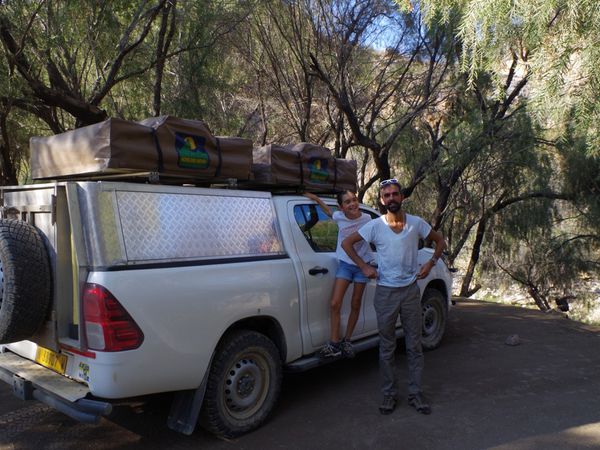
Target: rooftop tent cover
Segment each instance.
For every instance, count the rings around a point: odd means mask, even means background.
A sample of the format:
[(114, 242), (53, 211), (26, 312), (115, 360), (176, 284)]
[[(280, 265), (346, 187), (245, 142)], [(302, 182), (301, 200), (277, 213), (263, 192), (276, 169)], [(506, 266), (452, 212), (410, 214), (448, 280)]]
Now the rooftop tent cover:
[(49, 137), (34, 137), (30, 139), (32, 179), (40, 179), (111, 175), (138, 172), (154, 171), (174, 176), (208, 179), (235, 178), (246, 181), (250, 176), (252, 157), (252, 142), (246, 139), (214, 136), (204, 122), (168, 116), (162, 116), (135, 122), (112, 118), (102, 122)]

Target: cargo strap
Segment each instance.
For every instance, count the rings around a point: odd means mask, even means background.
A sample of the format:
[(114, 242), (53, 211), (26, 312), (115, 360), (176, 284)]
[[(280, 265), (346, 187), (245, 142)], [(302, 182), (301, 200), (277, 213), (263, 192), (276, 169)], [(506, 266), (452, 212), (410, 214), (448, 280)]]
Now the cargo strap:
[(153, 137), (154, 140), (157, 153), (157, 172), (161, 173), (162, 172), (164, 171), (164, 165), (163, 154), (162, 149), (160, 145), (156, 130), (155, 128), (151, 128)]
[(300, 187), (301, 185), (303, 189), (304, 187), (304, 173), (303, 169), (302, 156), (300, 151), (296, 152), (298, 160), (300, 172)]
[(332, 158), (334, 163), (334, 178), (333, 187), (335, 191), (337, 188), (337, 180), (338, 176), (337, 165), (337, 158)]
[(221, 150), (220, 141), (218, 137), (215, 137), (216, 141), (216, 148), (218, 157), (218, 161), (217, 166), (215, 170), (215, 177), (219, 177), (221, 173), (222, 161), (222, 154)]

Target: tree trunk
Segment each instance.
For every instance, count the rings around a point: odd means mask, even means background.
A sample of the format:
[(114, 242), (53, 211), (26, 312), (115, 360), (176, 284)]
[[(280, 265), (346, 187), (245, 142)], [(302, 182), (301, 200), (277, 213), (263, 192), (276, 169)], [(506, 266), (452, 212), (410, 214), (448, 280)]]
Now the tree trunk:
[(14, 167), (10, 158), (10, 152), (7, 146), (3, 145), (0, 145), (0, 159), (1, 157), (0, 166), (1, 164), (0, 183), (2, 185), (17, 185), (18, 182)]
[(0, 115), (0, 133), (1, 137), (0, 144), (0, 183), (3, 185), (17, 185), (18, 181), (15, 168), (11, 157), (9, 137), (7, 127), (7, 113), (5, 112)]
[(528, 282), (527, 289), (529, 294), (534, 300), (539, 309), (543, 311), (549, 311), (550, 307), (548, 301), (542, 296), (537, 288), (532, 284)]
[[(161, 112), (162, 83), (166, 59), (175, 28), (175, 16), (176, 0), (170, 2), (166, 2), (162, 12), (161, 22), (156, 52), (155, 83), (154, 81), (153, 103), (154, 115), (159, 116)], [(169, 28), (169, 17), (170, 13), (172, 17), (170, 29)], [(167, 33), (167, 29), (169, 29), (168, 36)], [(171, 9), (173, 9), (172, 15), (171, 13)]]
[(451, 186), (446, 184), (439, 188), (438, 193), (436, 204), (436, 208), (434, 211), (432, 221), (432, 228), (435, 230), (439, 230), (441, 226), (445, 216), (445, 212), (448, 206), (448, 202), (452, 191)]
[(485, 230), (487, 222), (487, 217), (484, 216), (480, 221), (477, 228), (476, 235), (471, 254), (471, 256), (467, 270), (462, 282), (460, 293), (460, 297), (468, 297), (476, 291), (470, 291), (470, 285), (474, 275), (475, 268), (479, 259), (481, 249), (484, 238)]

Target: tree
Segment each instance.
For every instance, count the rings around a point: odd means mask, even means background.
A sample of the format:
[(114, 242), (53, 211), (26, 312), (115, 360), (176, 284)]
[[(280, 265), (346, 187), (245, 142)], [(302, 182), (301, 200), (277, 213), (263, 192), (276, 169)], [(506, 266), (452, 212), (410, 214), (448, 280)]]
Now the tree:
[[(568, 183), (568, 177), (577, 158), (593, 159), (597, 130), (593, 118), (598, 101), (596, 56), (597, 50), (593, 42), (599, 19), (598, 10), (593, 4), (569, 1), (515, 2), (501, 0), (492, 2), (446, 0), (441, 2), (425, 0), (421, 2), (400, 2), (404, 7), (423, 11), (429, 25), (458, 22), (462, 67), (467, 76), (466, 93), (460, 100), (463, 104), (473, 95), (479, 111), (476, 121), (456, 119), (439, 122), (447, 126), (429, 126), (432, 160), (449, 154), (454, 130), (464, 130), (467, 123), (473, 137), (437, 170), (438, 197), (433, 222), (440, 225), (446, 221), (452, 231), (458, 222), (462, 230), (453, 247), (451, 258), (456, 257), (463, 244), (469, 239), (472, 245), (470, 261), (461, 288), (462, 296), (474, 292), (470, 287), (485, 239), (492, 241), (495, 251), (493, 261), (515, 279), (528, 280), (530, 292), (539, 306), (544, 307), (539, 280), (534, 282), (531, 276), (517, 276), (502, 259), (503, 253), (523, 259), (511, 260), (514, 264), (530, 264), (540, 259), (527, 257), (527, 251), (517, 251), (518, 247), (531, 248), (531, 236), (528, 241), (521, 231), (536, 231), (547, 240), (559, 239), (553, 222), (545, 222), (541, 228), (531, 221), (531, 214), (522, 212), (526, 206), (529, 210), (539, 207), (548, 215), (548, 199), (566, 199), (586, 212), (591, 209), (598, 181), (588, 175), (585, 183)], [(581, 136), (585, 136), (587, 147), (577, 146), (565, 139), (571, 126)], [(532, 123), (528, 130), (514, 127), (524, 118)], [(486, 175), (474, 183), (465, 178), (479, 172)], [(503, 218), (518, 210), (512, 227)], [(514, 157), (520, 153), (530, 156), (516, 166)], [(599, 228), (595, 225), (582, 235), (597, 236)], [(586, 227), (581, 217), (569, 232)], [(425, 171), (416, 171), (413, 180), (419, 183)], [(538, 267), (536, 273), (550, 275), (552, 271)], [(497, 168), (492, 171), (484, 168), (483, 161)], [(494, 148), (512, 156), (505, 160)], [(491, 267), (484, 257), (484, 266)]]
[[(532, 82), (530, 94), (539, 114), (554, 118), (553, 127), (564, 125), (562, 131), (566, 131), (566, 121), (574, 121), (587, 130), (588, 151), (598, 153), (599, 137), (597, 127), (600, 111), (598, 100), (600, 93), (600, 68), (597, 63), (600, 55), (600, 48), (597, 44), (597, 31), (600, 25), (600, 10), (594, 1), (560, 0), (524, 0), (517, 2), (509, 0), (484, 1), (474, 0), (446, 0), (440, 1), (424, 0), (415, 3), (424, 10), (428, 20), (433, 22), (453, 20), (458, 14), (460, 18), (459, 37), (461, 42), (463, 67), (473, 82), (482, 71), (497, 74), (502, 72), (502, 66), (507, 56), (516, 48), (521, 49), (521, 54), (526, 56)], [(411, 7), (411, 0), (397, 0), (405, 7)]]
[[(366, 0), (358, 3), (338, 2), (316, 2), (312, 9), (313, 28), (326, 35), (326, 49), (319, 55), (311, 53), (311, 65), (315, 74), (326, 86), (337, 107), (341, 113), (352, 138), (350, 146), (359, 146), (368, 149), (376, 168), (375, 173), (366, 180), (359, 190), (361, 199), (369, 187), (378, 179), (389, 178), (391, 173), (389, 157), (403, 131), (421, 114), (438, 99), (437, 94), (455, 54), (453, 36), (448, 27), (424, 27), (419, 12), (397, 13), (387, 1)], [(386, 39), (386, 50), (378, 52), (364, 52), (365, 48), (384, 37), (393, 36), (393, 39)], [(366, 57), (368, 72), (355, 76), (357, 66), (364, 67)]]
[(261, 132), (259, 143), (263, 146), (267, 141), (284, 142), (290, 140), (310, 141), (325, 144), (327, 128), (322, 106), (317, 102), (323, 100), (322, 89), (310, 71), (308, 58), (311, 51), (315, 51), (320, 46), (318, 39), (310, 32), (310, 18), (303, 2), (294, 2), (284, 3), (276, 0), (261, 2), (253, 12), (244, 25), (243, 39), (238, 34), (231, 42), (247, 65), (247, 70), (252, 74), (247, 82), (256, 104), (254, 111), (259, 117)]
[[(32, 109), (40, 104), (49, 109), (42, 117), (54, 132), (64, 130), (64, 124), (58, 118), (56, 110), (60, 109), (70, 114), (75, 120), (76, 127), (105, 120), (108, 114), (100, 106), (115, 85), (148, 69), (154, 62), (143, 65), (127, 64), (150, 32), (157, 16), (165, 4), (164, 0), (147, 8), (147, 2), (141, 2), (137, 8), (116, 4), (109, 8), (107, 3), (81, 4), (42, 1), (37, 5), (26, 2), (11, 2), (3, 8), (0, 18), (0, 35), (8, 62), (14, 70), (11, 76), (20, 78), (24, 106)], [(115, 43), (115, 36), (121, 36)]]
[[(27, 152), (16, 150), (27, 147), (26, 142), (17, 142), (11, 126), (16, 122), (10, 117), (27, 117), (30, 134), (59, 133), (73, 127), (83, 126), (104, 120), (110, 116), (137, 119), (166, 111), (177, 112), (181, 105), (190, 104), (189, 93), (183, 90), (182, 74), (209, 72), (206, 68), (206, 55), (216, 50), (216, 42), (233, 29), (247, 13), (248, 4), (235, 8), (225, 2), (202, 2), (187, 0), (68, 2), (45, 0), (34, 2), (15, 0), (0, 6), (0, 68), (6, 76), (0, 84), (0, 150), (3, 182), (14, 183)], [(206, 77), (193, 82), (194, 89), (211, 84), (216, 77)], [(36, 121), (42, 121), (48, 129), (43, 131)], [(198, 28), (199, 16), (203, 26)], [(193, 55), (188, 60), (183, 55)]]
[(545, 222), (550, 222), (543, 226), (520, 227), (511, 234), (510, 238), (506, 240), (505, 230), (499, 230), (498, 236), (492, 235), (492, 248), (489, 256), (502, 271), (509, 275), (512, 280), (522, 285), (541, 310), (550, 310), (555, 303), (559, 304), (561, 300), (575, 299), (574, 288), (583, 273), (600, 273), (600, 235), (596, 227), (582, 228), (581, 213), (569, 203), (562, 202), (554, 208), (548, 208), (537, 213), (529, 208), (524, 212), (522, 208), (514, 210), (512, 215), (501, 215), (503, 221), (511, 223), (515, 216), (515, 212), (528, 214), (531, 223), (532, 213)]

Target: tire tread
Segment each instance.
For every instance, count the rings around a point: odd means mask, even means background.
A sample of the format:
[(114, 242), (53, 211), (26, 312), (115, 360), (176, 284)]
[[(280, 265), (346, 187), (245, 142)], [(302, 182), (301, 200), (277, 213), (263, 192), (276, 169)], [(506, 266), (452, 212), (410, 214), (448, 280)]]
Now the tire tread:
[(39, 328), (45, 319), (52, 297), (50, 263), (46, 248), (39, 231), (31, 225), (23, 221), (11, 220), (0, 220), (0, 260), (4, 278), (3, 282), (2, 297), (0, 301), (0, 343), (16, 342), (31, 337)]
[[(280, 354), (276, 346), (268, 337), (258, 332), (247, 330), (236, 330), (227, 335), (215, 352), (208, 379), (206, 393), (200, 416), (200, 422), (201, 426), (217, 436), (227, 438), (234, 438), (258, 428), (270, 415), (279, 395), (282, 375)], [(220, 411), (218, 398), (220, 381), (223, 374), (230, 366), (230, 359), (241, 351), (254, 347), (262, 347), (275, 361), (273, 384), (270, 388), (271, 391), (265, 401), (265, 406), (243, 425), (229, 423)]]

